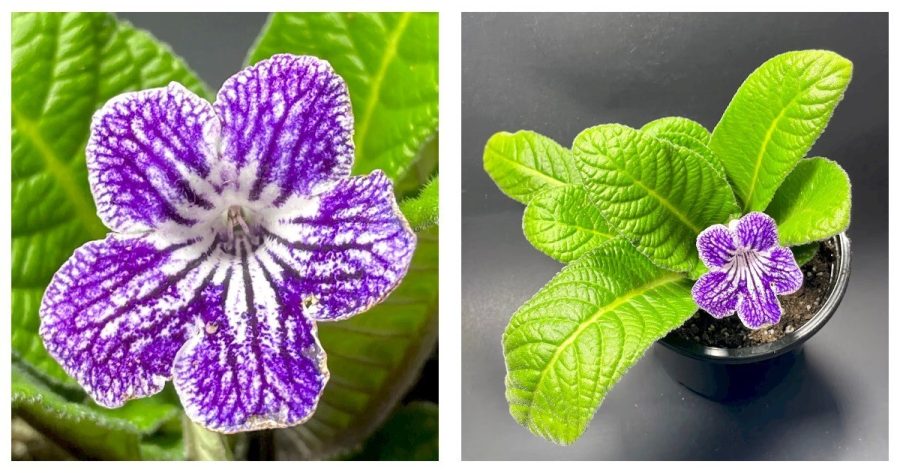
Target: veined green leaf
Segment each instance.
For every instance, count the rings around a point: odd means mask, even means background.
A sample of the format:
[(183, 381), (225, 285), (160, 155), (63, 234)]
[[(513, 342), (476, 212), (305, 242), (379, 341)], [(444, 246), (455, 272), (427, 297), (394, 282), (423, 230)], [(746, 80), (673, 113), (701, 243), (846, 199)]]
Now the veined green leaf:
[(286, 459), (321, 459), (343, 454), (357, 447), (383, 422), (394, 406), (413, 383), (435, 345), (437, 337), (438, 267), (438, 227), (418, 233), (418, 243), (410, 270), (398, 288), (383, 302), (365, 313), (344, 321), (318, 324), (319, 336), (326, 353), (328, 366), (331, 375), (315, 414), (304, 424), (295, 428), (276, 430), (276, 441), (286, 446), (280, 449), (294, 455)]
[(147, 34), (104, 14), (16, 13), (12, 19), (12, 348), (15, 355), (54, 381), (70, 387), (77, 386), (46, 352), (38, 333), (39, 322), (38, 309), (45, 288), (54, 273), (78, 247), (87, 241), (103, 238), (108, 231), (98, 219), (88, 184), (84, 153), (92, 114), (109, 98), (126, 91), (163, 86), (175, 80), (196, 92), (208, 96), (204, 86), (169, 49)]
[(581, 435), (608, 391), (640, 357), (652, 343), (683, 323), (697, 310), (691, 296), (691, 282), (682, 275), (659, 269), (622, 239), (608, 241), (565, 268), (514, 314), (503, 335), (504, 356), (507, 364), (506, 394), (514, 419), (537, 435), (560, 444), (571, 444)]
[(766, 212), (778, 222), (778, 231), (781, 244), (785, 246), (792, 246), (825, 239), (843, 231), (849, 226), (851, 206), (851, 191), (849, 178), (844, 170), (836, 163), (827, 159), (818, 157), (802, 160), (785, 180), (776, 193)]
[(354, 174), (364, 174), (380, 168), (396, 181), (406, 173), (420, 149), (437, 130), (438, 118), (438, 15), (434, 13), (407, 13), (274, 13), (247, 58), (251, 64), (277, 53), (308, 54), (327, 60), (347, 82), (354, 112), (356, 155)]
[(766, 209), (779, 186), (800, 159), (804, 157), (825, 128), (851, 79), (853, 63), (834, 52), (817, 50), (786, 52), (767, 61), (752, 73), (740, 87), (712, 134), (709, 146), (720, 157), (742, 203), (744, 212)]
[(695, 153), (686, 151), (647, 134), (622, 125), (602, 125), (585, 130), (576, 137), (573, 147), (576, 162), (586, 189), (611, 228), (615, 229), (653, 262), (661, 267), (680, 272), (704, 269), (699, 261), (695, 243), (697, 235), (709, 225), (726, 222), (738, 209), (733, 194), (725, 179)]
[(127, 406), (135, 406), (131, 410), (140, 411), (141, 406), (149, 411), (164, 409), (165, 413), (137, 413), (132, 416), (110, 415), (113, 411), (91, 404), (72, 401), (57, 393), (38, 378), (30, 374), (16, 363), (12, 363), (12, 406), (14, 414), (18, 415), (43, 434), (48, 436), (67, 450), (87, 458), (106, 459), (140, 459), (148, 455), (142, 451), (141, 440), (143, 435), (155, 429), (161, 421), (175, 416), (179, 412), (175, 406), (155, 404), (151, 399), (130, 401)]
[(526, 238), (536, 249), (561, 262), (573, 261), (602, 243), (617, 236), (614, 230), (610, 229), (599, 210), (589, 199), (587, 192), (582, 186), (569, 186), (549, 188), (539, 193), (528, 203), (523, 216), (523, 227)]
[(709, 149), (708, 145), (711, 135), (702, 125), (692, 120), (681, 117), (664, 117), (645, 124), (640, 130), (667, 142), (672, 145), (680, 147), (685, 150), (696, 153), (718, 172), (722, 177), (726, 176), (724, 168), (719, 158)]
[(400, 208), (410, 225), (414, 231), (420, 231), (437, 224), (439, 215), (439, 189), (438, 178), (436, 175), (429, 183), (424, 186), (418, 196), (414, 198), (407, 199), (400, 203)]
[(362, 451), (353, 457), (354, 460), (419, 461), (438, 461), (439, 445), (438, 438), (438, 405), (430, 402), (415, 402), (398, 408), (381, 428), (370, 437)]
[(570, 150), (560, 145), (551, 139), (532, 131), (519, 131), (515, 133), (499, 132), (493, 135), (486, 144), (483, 158), (484, 168), (503, 193), (520, 202), (527, 204), (538, 192), (551, 187), (559, 187), (569, 184), (580, 184), (580, 178)]

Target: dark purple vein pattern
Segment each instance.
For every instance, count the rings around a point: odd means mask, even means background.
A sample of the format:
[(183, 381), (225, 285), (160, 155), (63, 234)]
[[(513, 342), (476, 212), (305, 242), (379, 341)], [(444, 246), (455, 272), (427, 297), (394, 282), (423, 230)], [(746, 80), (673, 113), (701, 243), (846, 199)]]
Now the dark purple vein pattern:
[(701, 260), (711, 271), (699, 278), (692, 290), (693, 299), (705, 311), (718, 319), (736, 313), (745, 326), (754, 329), (777, 323), (783, 313), (777, 295), (793, 293), (801, 287), (803, 280), (802, 274), (790, 249), (778, 246), (777, 225), (772, 218), (762, 212), (752, 212), (726, 226), (714, 225), (707, 228), (697, 237), (697, 246)]
[(415, 236), (399, 211), (391, 182), (380, 170), (366, 176), (349, 177), (353, 158), (352, 113), (345, 83), (324, 60), (280, 54), (244, 70), (227, 81), (212, 106), (174, 82), (167, 88), (124, 94), (113, 99), (94, 115), (87, 155), (90, 180), (100, 216), (113, 232), (104, 240), (83, 245), (55, 275), (41, 302), (41, 335), (48, 350), (100, 405), (117, 408), (130, 399), (153, 395), (171, 378), (190, 419), (210, 429), (227, 433), (295, 425), (313, 414), (328, 377), (325, 354), (316, 337), (316, 321), (340, 320), (358, 314), (384, 299), (406, 274), (415, 246)]

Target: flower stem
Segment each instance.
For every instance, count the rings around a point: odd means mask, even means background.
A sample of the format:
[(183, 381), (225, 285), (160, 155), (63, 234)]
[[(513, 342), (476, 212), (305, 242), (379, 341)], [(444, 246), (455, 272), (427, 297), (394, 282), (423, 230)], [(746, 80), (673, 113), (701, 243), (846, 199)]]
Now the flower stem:
[(219, 461), (226, 460), (233, 460), (233, 453), (226, 435), (208, 430), (192, 422), (185, 416), (183, 419), (183, 433), (185, 454), (185, 458), (189, 460)]

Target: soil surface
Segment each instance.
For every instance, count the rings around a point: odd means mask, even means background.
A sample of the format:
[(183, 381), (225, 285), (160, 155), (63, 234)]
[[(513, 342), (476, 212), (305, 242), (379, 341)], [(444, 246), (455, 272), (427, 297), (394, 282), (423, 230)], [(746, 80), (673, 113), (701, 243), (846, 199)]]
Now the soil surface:
[(804, 275), (804, 285), (794, 294), (779, 296), (784, 312), (778, 324), (755, 330), (745, 328), (736, 315), (729, 316), (722, 319), (715, 319), (702, 310), (698, 312), (673, 333), (683, 338), (699, 342), (706, 346), (726, 348), (736, 348), (760, 345), (778, 340), (786, 334), (794, 331), (810, 320), (827, 297), (835, 259), (835, 248), (832, 239), (821, 243), (818, 253), (801, 268)]

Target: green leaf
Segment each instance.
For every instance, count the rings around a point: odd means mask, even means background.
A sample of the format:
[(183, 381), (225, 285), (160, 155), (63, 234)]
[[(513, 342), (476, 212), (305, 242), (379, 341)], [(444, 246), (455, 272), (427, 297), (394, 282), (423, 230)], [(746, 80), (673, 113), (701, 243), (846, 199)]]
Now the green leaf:
[(438, 227), (418, 233), (418, 243), (410, 270), (398, 288), (383, 302), (365, 313), (344, 321), (318, 324), (318, 332), (327, 356), (327, 363), (331, 375), (315, 414), (304, 424), (296, 428), (277, 430), (276, 440), (288, 445), (289, 459), (315, 459), (330, 458), (355, 449), (380, 425), (416, 379), (425, 361), (434, 348), (437, 337), (438, 269)]
[(802, 266), (811, 260), (818, 252), (820, 248), (820, 242), (813, 242), (805, 245), (795, 246), (790, 248), (798, 265)]
[(434, 13), (408, 13), (276, 13), (272, 15), (247, 58), (251, 64), (279, 53), (308, 54), (328, 60), (348, 84), (355, 118), (356, 159), (354, 173), (363, 174), (379, 168), (396, 180), (405, 174), (417, 153), (436, 131), (438, 122), (438, 15)]
[(724, 168), (719, 158), (709, 149), (708, 145), (711, 134), (700, 124), (684, 117), (665, 117), (649, 122), (640, 130), (687, 151), (695, 152), (711, 166), (722, 176), (726, 176)]
[(547, 188), (563, 186), (569, 184), (580, 184), (581, 181), (570, 150), (560, 145), (551, 139), (532, 131), (519, 131), (515, 133), (498, 132), (489, 139), (485, 147), (483, 159), (485, 170), (504, 194), (526, 205), (538, 192)]
[(420, 190), (421, 186), (429, 182), (429, 180), (437, 176), (439, 156), (439, 137), (436, 133), (434, 138), (428, 141), (420, 151), (415, 159), (413, 166), (409, 169), (406, 175), (399, 181), (395, 181), (395, 192), (398, 197), (409, 197), (413, 195), (417, 195)]
[(513, 418), (535, 434), (560, 444), (570, 444), (581, 435), (608, 391), (654, 342), (687, 320), (697, 309), (691, 298), (691, 282), (681, 275), (663, 270), (655, 266), (624, 240), (616, 239), (607, 242), (565, 268), (514, 314), (503, 335), (503, 349), (508, 371), (506, 378), (506, 395)]
[(438, 404), (427, 402), (415, 402), (398, 408), (383, 426), (371, 436), (360, 453), (354, 456), (353, 460), (423, 461), (438, 461), (439, 445), (438, 438)]
[(414, 198), (407, 199), (400, 203), (400, 209), (410, 224), (414, 231), (420, 231), (428, 228), (438, 223), (439, 211), (439, 189), (438, 178), (436, 177), (426, 184), (422, 189), (419, 195)]
[(776, 193), (766, 212), (778, 222), (778, 231), (781, 244), (785, 246), (792, 246), (822, 240), (844, 231), (849, 226), (851, 207), (851, 189), (849, 177), (837, 163), (824, 158), (810, 158), (802, 160), (785, 180)]
[(709, 225), (727, 222), (738, 210), (733, 194), (725, 179), (695, 153), (671, 145), (648, 134), (618, 124), (602, 125), (585, 130), (576, 137), (573, 147), (576, 162), (589, 195), (611, 227), (615, 229), (653, 262), (664, 268), (680, 272), (704, 269), (699, 262), (695, 241), (698, 234)]
[(849, 60), (831, 51), (809, 50), (784, 53), (767, 61), (752, 73), (740, 87), (712, 134), (709, 146), (720, 157), (742, 203), (744, 212), (765, 209), (779, 186), (800, 159), (804, 157), (825, 128), (851, 79), (853, 66)]
[[(59, 444), (67, 450), (83, 457), (101, 459), (142, 459), (141, 443), (142, 435), (157, 427), (161, 419), (177, 416), (177, 409), (170, 405), (164, 414), (154, 414), (152, 423), (147, 422), (148, 415), (136, 415), (128, 417), (121, 415), (110, 415), (113, 411), (91, 404), (73, 401), (61, 395), (16, 363), (12, 363), (12, 403), (13, 413), (23, 418), (33, 427)], [(137, 400), (127, 403), (134, 411), (143, 407), (154, 409), (153, 404)]]
[(537, 249), (557, 260), (565, 263), (576, 259), (606, 241), (617, 236), (609, 227), (598, 209), (589, 199), (587, 192), (582, 186), (569, 186), (550, 188), (537, 194), (526, 207), (523, 218), (524, 233), (529, 242)]
[(12, 19), (12, 348), (15, 355), (58, 384), (73, 388), (77, 385), (46, 352), (38, 333), (39, 321), (38, 310), (44, 290), (53, 274), (79, 246), (88, 241), (104, 238), (107, 231), (98, 218), (88, 186), (84, 152), (92, 115), (107, 99), (126, 91), (163, 86), (172, 81), (178, 81), (198, 93), (209, 96), (204, 86), (169, 49), (147, 34), (106, 14), (67, 13), (16, 13)]

